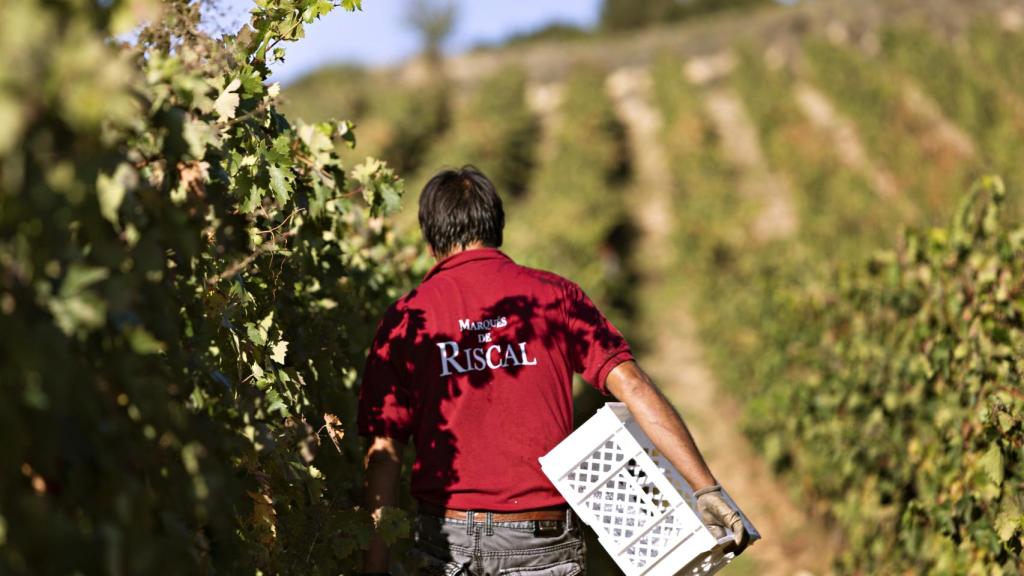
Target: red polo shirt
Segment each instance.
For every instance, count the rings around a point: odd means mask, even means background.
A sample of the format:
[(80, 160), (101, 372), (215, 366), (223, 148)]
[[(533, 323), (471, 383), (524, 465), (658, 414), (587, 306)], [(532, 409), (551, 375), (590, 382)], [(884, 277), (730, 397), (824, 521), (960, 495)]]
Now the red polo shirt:
[(486, 248), (463, 251), (436, 264), (418, 287), (396, 302), (385, 314), (369, 354), (360, 393), (358, 424), (361, 435), (391, 437), (406, 443), (412, 436), (416, 452), (412, 481), (412, 495), (422, 501), (457, 509), (515, 511), (562, 505), (564, 501), (541, 471), (538, 460), (573, 431), (572, 374), (577, 373), (603, 393), (608, 372), (633, 357), (626, 341), (576, 284), (554, 274), (517, 265), (499, 250)]

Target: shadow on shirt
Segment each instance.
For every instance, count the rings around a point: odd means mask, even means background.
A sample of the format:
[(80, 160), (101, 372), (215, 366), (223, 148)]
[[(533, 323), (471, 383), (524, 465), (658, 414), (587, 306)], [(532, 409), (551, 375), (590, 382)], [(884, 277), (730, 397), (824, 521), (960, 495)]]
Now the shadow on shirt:
[[(601, 369), (594, 366), (611, 354), (626, 346), (625, 340), (581, 291), (579, 298), (558, 298), (545, 303), (534, 296), (506, 297), (478, 311), (474, 318), (508, 318), (509, 326), (493, 329), (493, 340), (481, 345), (478, 338), (479, 331), (463, 330), (459, 334), (427, 333), (426, 310), (407, 304), (416, 298), (415, 290), (389, 309), (381, 323), (368, 360), (360, 400), (361, 421), (365, 415), (369, 425), (359, 427), (364, 434), (391, 436), (407, 443), (412, 436), (417, 455), (418, 468), (414, 474), (416, 484), (442, 487), (441, 494), (435, 493), (433, 504), (446, 505), (451, 494), (442, 490), (457, 484), (461, 478), (454, 464), (460, 448), (441, 407), (462, 395), (468, 388), (483, 389), (495, 380), (494, 362), (480, 370), (480, 356), (465, 351), (498, 345), (501, 352), (501, 369), (514, 378), (537, 361), (520, 343), (530, 343), (552, 360), (566, 362), (565, 381), (561, 383), (571, 396), (572, 373), (584, 373), (593, 381)], [(576, 424), (588, 418), (607, 398), (590, 386), (575, 403), (582, 413), (576, 414)], [(444, 362), (444, 351), (454, 352), (456, 344), (461, 357)], [(503, 432), (516, 438), (517, 430), (507, 429)], [(502, 463), (496, 463), (495, 474), (502, 474)], [(498, 356), (484, 357), (485, 363)]]

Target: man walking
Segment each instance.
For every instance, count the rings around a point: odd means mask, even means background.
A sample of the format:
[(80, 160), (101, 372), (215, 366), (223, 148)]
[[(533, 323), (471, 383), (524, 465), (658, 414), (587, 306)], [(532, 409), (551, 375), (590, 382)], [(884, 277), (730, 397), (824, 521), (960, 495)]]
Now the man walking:
[[(368, 357), (360, 398), (358, 428), (371, 441), (366, 456), (366, 503), (375, 511), (397, 504), (401, 454), (410, 440), (416, 448), (411, 491), (419, 504), (415, 544), (426, 562), (422, 574), (489, 576), (520, 568), (533, 576), (571, 576), (585, 572), (585, 550), (579, 521), (541, 471), (538, 459), (573, 432), (572, 376), (577, 372), (593, 387), (624, 402), (656, 447), (675, 465), (696, 492), (699, 513), (717, 538), (732, 529), (738, 554), (748, 541), (740, 516), (729, 507), (681, 418), (636, 363), (626, 341), (576, 284), (554, 274), (520, 266), (500, 251), (505, 218), (501, 200), (487, 177), (473, 167), (441, 171), (426, 184), (419, 203), (419, 225), (437, 263), (418, 287), (396, 302), (383, 317)], [(389, 562), (386, 545), (376, 535), (364, 559), (365, 574), (387, 574)]]

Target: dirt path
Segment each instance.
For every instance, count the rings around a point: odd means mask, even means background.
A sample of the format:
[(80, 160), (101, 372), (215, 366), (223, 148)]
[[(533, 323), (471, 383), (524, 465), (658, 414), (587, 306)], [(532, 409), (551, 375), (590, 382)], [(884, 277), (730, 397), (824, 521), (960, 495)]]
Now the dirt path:
[(564, 97), (564, 84), (557, 82), (547, 83), (528, 83), (527, 88), (526, 99), (528, 107), (539, 120), (541, 136), (538, 148), (538, 158), (542, 161), (552, 156), (555, 143), (554, 135), (558, 132), (561, 120), (560, 108)]
[[(761, 460), (738, 427), (739, 406), (721, 390), (706, 363), (695, 323), (688, 310), (685, 293), (669, 271), (674, 261), (670, 250), (673, 219), (673, 190), (668, 161), (659, 139), (661, 118), (650, 103), (650, 77), (644, 69), (626, 69), (609, 76), (608, 89), (614, 99), (635, 156), (636, 178), (633, 202), (634, 218), (642, 233), (640, 248), (643, 283), (641, 297), (646, 304), (643, 320), (655, 343), (641, 361), (685, 418), (712, 468), (764, 537), (722, 574), (753, 574), (769, 576), (827, 574), (832, 546), (824, 539), (825, 530), (813, 522), (789, 499), (788, 493)], [(749, 132), (733, 143), (736, 154), (747, 154), (747, 166), (762, 167), (759, 148), (751, 147)], [(784, 216), (775, 233), (787, 232), (795, 223), (793, 216)]]
[(924, 143), (931, 143), (933, 147), (944, 148), (950, 153), (963, 161), (969, 160), (977, 156), (976, 146), (971, 137), (945, 115), (936, 102), (923, 92), (914, 84), (909, 82), (902, 86), (903, 105), (920, 117), (924, 125), (930, 127), (929, 131), (918, 139)]
[(627, 130), (627, 135), (634, 168), (634, 186), (641, 197), (630, 203), (634, 219), (644, 233), (638, 245), (638, 253), (654, 259), (647, 262), (650, 272), (666, 269), (675, 259), (673, 243), (669, 241), (672, 225), (672, 178), (665, 152), (661, 146), (653, 145), (659, 142), (662, 121), (661, 117), (648, 102), (649, 95), (652, 88), (652, 79), (646, 68), (623, 68), (612, 73), (607, 79), (607, 89), (616, 107), (617, 113)]
[(907, 202), (894, 176), (876, 165), (867, 154), (854, 123), (838, 112), (826, 96), (816, 88), (806, 83), (799, 83), (795, 89), (796, 102), (806, 117), (819, 129), (828, 135), (834, 146), (839, 160), (849, 168), (866, 177), (882, 201), (898, 202), (901, 210), (909, 210), (914, 207)]
[(742, 171), (740, 187), (745, 196), (761, 201), (762, 209), (752, 226), (752, 236), (757, 241), (766, 241), (790, 237), (797, 231), (798, 219), (789, 182), (782, 176), (771, 171), (764, 158), (756, 128), (739, 99), (730, 89), (718, 88), (710, 93), (707, 100), (707, 110), (721, 137), (723, 150), (728, 160)]
[(903, 221), (916, 221), (920, 216), (920, 210), (907, 198), (894, 175), (877, 165), (866, 151), (855, 124), (848, 118), (837, 111), (830, 100), (816, 88), (806, 83), (798, 83), (794, 90), (796, 101), (804, 116), (830, 139), (839, 160), (848, 168), (864, 177), (868, 181), (880, 200), (896, 208), (903, 217)]

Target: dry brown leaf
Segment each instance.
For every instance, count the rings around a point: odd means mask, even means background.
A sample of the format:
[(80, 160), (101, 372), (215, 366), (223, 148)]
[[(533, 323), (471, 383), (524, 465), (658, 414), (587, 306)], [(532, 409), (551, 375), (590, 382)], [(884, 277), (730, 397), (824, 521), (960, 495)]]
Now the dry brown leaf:
[(327, 432), (329, 437), (337, 450), (341, 452), (340, 443), (344, 436), (344, 430), (340, 420), (336, 415), (329, 413), (324, 413), (324, 419), (325, 423), (324, 428)]
[(205, 184), (209, 179), (209, 163), (204, 161), (187, 162), (179, 162), (177, 166), (179, 172), (180, 182), (180, 187), (191, 192), (201, 199), (205, 196)]

